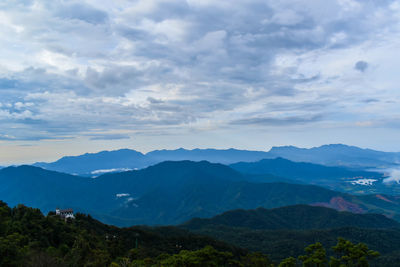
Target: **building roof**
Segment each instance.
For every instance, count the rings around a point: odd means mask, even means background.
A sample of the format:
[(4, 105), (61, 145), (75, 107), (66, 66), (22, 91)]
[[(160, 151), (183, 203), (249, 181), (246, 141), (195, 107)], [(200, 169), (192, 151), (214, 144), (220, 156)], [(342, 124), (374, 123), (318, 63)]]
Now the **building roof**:
[(62, 209), (64, 210), (60, 210), (60, 213), (73, 213), (73, 209)]

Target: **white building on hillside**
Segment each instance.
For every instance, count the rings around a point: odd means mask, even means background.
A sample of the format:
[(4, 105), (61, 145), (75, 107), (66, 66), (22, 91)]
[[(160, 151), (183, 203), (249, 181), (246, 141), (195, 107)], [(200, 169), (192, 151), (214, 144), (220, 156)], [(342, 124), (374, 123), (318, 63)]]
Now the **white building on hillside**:
[(61, 210), (58, 208), (56, 208), (56, 215), (57, 215), (64, 219), (69, 219), (67, 218), (75, 219), (75, 217), (73, 213), (73, 209), (67, 209)]

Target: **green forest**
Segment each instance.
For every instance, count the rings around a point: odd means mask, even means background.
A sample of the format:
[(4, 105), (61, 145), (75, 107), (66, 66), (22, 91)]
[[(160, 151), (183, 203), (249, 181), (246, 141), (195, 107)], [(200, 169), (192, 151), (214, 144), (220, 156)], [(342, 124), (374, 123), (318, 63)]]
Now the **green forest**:
[(120, 228), (103, 224), (94, 219), (90, 215), (76, 214), (76, 219), (65, 220), (51, 212), (45, 217), (40, 210), (31, 208), (21, 205), (11, 208), (5, 203), (0, 201), (0, 266), (146, 266), (313, 266), (369, 266), (369, 262), (379, 256), (379, 252), (371, 250), (363, 243), (355, 244), (340, 237), (336, 245), (326, 250), (321, 243), (312, 244), (306, 247), (302, 254), (297, 257), (288, 257), (280, 261), (272, 261), (268, 255), (253, 251), (249, 251), (205, 236), (197, 235), (176, 227), (151, 227), (139, 226), (127, 228)]

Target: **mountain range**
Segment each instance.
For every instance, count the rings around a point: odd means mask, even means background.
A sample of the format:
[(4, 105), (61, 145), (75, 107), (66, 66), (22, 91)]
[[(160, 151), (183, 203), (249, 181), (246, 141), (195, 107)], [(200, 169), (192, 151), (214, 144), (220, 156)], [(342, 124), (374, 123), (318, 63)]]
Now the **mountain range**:
[(41, 167), (45, 169), (81, 175), (94, 176), (107, 172), (113, 172), (130, 169), (139, 169), (165, 161), (175, 161), (188, 160), (197, 161), (206, 160), (214, 163), (231, 164), (239, 162), (252, 162), (264, 159), (271, 159), (279, 157), (285, 158), (297, 162), (306, 162), (331, 166), (341, 166), (360, 169), (373, 168), (387, 169), (388, 168), (398, 167), (400, 162), (400, 153), (390, 152), (384, 152), (339, 144), (333, 144), (308, 149), (291, 146), (274, 147), (268, 151), (255, 151), (231, 149), (222, 150), (214, 149), (199, 149), (187, 150), (182, 148), (174, 150), (157, 150), (149, 152), (145, 154), (134, 150), (126, 149), (111, 151), (104, 151), (96, 153), (88, 153), (78, 156), (72, 156), (64, 157), (54, 162), (49, 163), (41, 162), (35, 163), (34, 166)]
[[(72, 157), (65, 157), (53, 163), (37, 163), (32, 166), (26, 165), (0, 168), (0, 199), (12, 206), (22, 203), (50, 213), (45, 220), (59, 226), (52, 216), (55, 208), (71, 208), (76, 212), (89, 213), (103, 223), (77, 213), (77, 232), (84, 222), (84, 229), (95, 229), (97, 235), (110, 235), (104, 230), (113, 232), (114, 239), (120, 236), (129, 241), (130, 248), (138, 232), (152, 242), (165, 242), (177, 245), (172, 252), (179, 251), (178, 243), (191, 231), (185, 246), (205, 242), (210, 242), (224, 249), (231, 245), (234, 252), (242, 248), (267, 254), (276, 262), (288, 257), (301, 255), (308, 244), (320, 242), (329, 247), (335, 245), (339, 236), (355, 242), (365, 242), (372, 250), (378, 250), (383, 256), (373, 263), (379, 266), (395, 266), (400, 259), (400, 185), (396, 183), (387, 183), (388, 175), (385, 168), (398, 168), (398, 153), (390, 153), (339, 145), (328, 145), (317, 148), (305, 149), (293, 147), (275, 147), (266, 153), (262, 151), (199, 149), (156, 150), (145, 154), (129, 149), (102, 152)], [(18, 205), (9, 215), (27, 222), (19, 212), (27, 209)], [(102, 223), (119, 226), (137, 226), (128, 229), (102, 225)], [(176, 225), (165, 227), (149, 227), (158, 225)], [(199, 234), (210, 237), (197, 239)], [(106, 240), (106, 244), (113, 244), (113, 240)], [(0, 201), (1, 209), (6, 205)]]
[(372, 195), (357, 196), (334, 191), (313, 185), (276, 182), (279, 177), (272, 175), (247, 175), (234, 170), (228, 166), (204, 161), (200, 162), (184, 161), (167, 161), (139, 170), (105, 174), (95, 178), (83, 177), (50, 171), (31, 166), (10, 167), (0, 170), (0, 197), (12, 206), (21, 203), (39, 208), (45, 212), (53, 210), (57, 207), (68, 207), (81, 212), (89, 212), (95, 217), (106, 223), (124, 226), (142, 224), (157, 225), (178, 224), (195, 217), (210, 217), (232, 209), (252, 209), (260, 207), (271, 208), (297, 204), (308, 204), (327, 207), (359, 213), (366, 213), (371, 212), (383, 214), (396, 219), (400, 219), (400, 198), (378, 194)]
[(351, 168), (332, 166), (326, 166), (312, 163), (300, 162), (295, 162), (281, 158), (275, 159), (265, 159), (255, 162), (241, 162), (228, 165), (232, 168), (242, 173), (256, 175), (273, 175), (279, 177), (287, 177), (293, 182), (297, 182), (318, 185), (334, 190), (356, 194), (379, 194), (400, 195), (400, 187), (398, 183), (387, 183), (388, 175), (381, 172), (362, 170)]
[(400, 165), (400, 152), (385, 152), (368, 149), (363, 149), (355, 146), (351, 146), (340, 144), (331, 144), (329, 145), (325, 145), (318, 147), (314, 147), (309, 149), (305, 148), (300, 148), (293, 146), (288, 146), (274, 147), (268, 152), (272, 155), (285, 158), (297, 162), (308, 162), (325, 165), (334, 166), (345, 166), (355, 168), (387, 168)]

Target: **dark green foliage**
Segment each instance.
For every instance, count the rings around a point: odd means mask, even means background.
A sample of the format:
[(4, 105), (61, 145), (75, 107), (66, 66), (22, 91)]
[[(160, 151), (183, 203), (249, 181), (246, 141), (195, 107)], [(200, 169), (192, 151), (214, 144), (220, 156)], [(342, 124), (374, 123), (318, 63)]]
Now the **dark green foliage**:
[(337, 245), (332, 248), (337, 256), (338, 257), (331, 257), (330, 266), (334, 267), (347, 266), (351, 266), (364, 267), (369, 266), (369, 260), (379, 257), (380, 254), (376, 251), (370, 250), (366, 244), (362, 243), (354, 244), (347, 240), (343, 238), (339, 238)]
[[(75, 220), (63, 220), (53, 213), (43, 216), (39, 210), (20, 205), (11, 210), (5, 203), (0, 201), (0, 210), (2, 226), (2, 232), (0, 236), (0, 266), (62, 266), (110, 266), (114, 267), (141, 266), (212, 267), (216, 266), (259, 267), (270, 267), (274, 265), (268, 256), (259, 252), (249, 253), (245, 250), (204, 236), (195, 235), (177, 227), (141, 227), (119, 228), (103, 224), (89, 216), (77, 213)], [(380, 254), (371, 250), (364, 244), (355, 245), (343, 239), (339, 239), (339, 243), (333, 248), (338, 257), (330, 259), (332, 264), (345, 264), (345, 266), (368, 266), (368, 262)], [(327, 263), (325, 251), (321, 244), (317, 243), (306, 247), (306, 255), (300, 256), (297, 260), (305, 266), (323, 267)], [(280, 266), (296, 266), (296, 259), (289, 258), (281, 262)]]
[(317, 242), (317, 243), (309, 245), (309, 246), (305, 248), (306, 255), (303, 255), (298, 257), (302, 262), (304, 267), (322, 267), (326, 266), (327, 261), (326, 256), (326, 251), (322, 245), (321, 243)]
[(354, 244), (351, 242), (342, 238), (338, 238), (338, 243), (331, 248), (338, 256), (331, 256), (329, 262), (326, 255), (326, 251), (322, 244), (318, 242), (310, 245), (305, 248), (306, 255), (299, 256), (298, 261), (293, 257), (286, 258), (280, 262), (279, 267), (292, 267), (299, 266), (299, 261), (303, 267), (328, 267), (326, 266), (335, 267), (366, 267), (370, 266), (370, 260), (379, 256), (378, 252), (371, 250), (363, 243)]
[[(232, 262), (246, 256), (247, 251), (210, 238), (196, 235), (175, 227), (161, 227), (157, 228), (143, 227), (119, 228), (103, 224), (89, 216), (77, 213), (75, 220), (65, 221), (51, 213), (47, 216), (43, 216), (39, 210), (20, 205), (11, 209), (4, 203), (0, 201), (1, 230), (0, 239), (0, 266), (108, 266), (114, 261), (120, 261), (127, 260), (147, 263), (165, 260), (180, 259), (192, 261), (200, 260), (200, 264), (207, 263), (206, 257), (210, 256), (209, 261), (222, 262)], [(136, 248), (136, 238), (138, 242), (138, 248)], [(197, 252), (190, 252), (205, 248)]]
[(297, 262), (295, 258), (294, 257), (290, 257), (288, 258), (287, 258), (283, 260), (282, 261), (279, 265), (279, 267), (293, 267), (297, 266)]
[(234, 227), (241, 227), (255, 229), (322, 229), (346, 227), (377, 228), (400, 228), (400, 223), (381, 215), (375, 214), (356, 214), (348, 212), (339, 212), (333, 209), (321, 207), (316, 207), (305, 205), (290, 206), (272, 209), (268, 210), (263, 208), (259, 208), (254, 210), (235, 210), (226, 212), (209, 219), (203, 219), (195, 218), (182, 225), (182, 227), (193, 230), (210, 225), (222, 225)]
[(234, 262), (234, 258), (232, 253), (226, 252), (220, 252), (216, 250), (210, 246), (207, 246), (203, 249), (195, 251), (191, 251), (183, 250), (176, 254), (165, 259), (160, 261), (162, 266), (191, 266), (195, 267), (222, 266), (227, 266)]
[(254, 253), (248, 254), (239, 258), (230, 252), (222, 252), (217, 250), (211, 246), (205, 246), (204, 248), (194, 251), (186, 250), (182, 250), (178, 253), (172, 255), (164, 253), (156, 257), (138, 257), (120, 258), (111, 266), (174, 266), (179, 267), (183, 266), (192, 267), (215, 267), (219, 266), (244, 267), (269, 267), (273, 265), (267, 256), (260, 253)]
[[(379, 251), (382, 255), (375, 263), (386, 263), (378, 266), (400, 266), (399, 256), (400, 246), (400, 230), (395, 229), (391, 230), (388, 229), (384, 230), (352, 228), (329, 229), (323, 230), (255, 230), (242, 228), (219, 227), (214, 226), (205, 228), (200, 231), (196, 229), (195, 233), (208, 235), (218, 239), (253, 251), (259, 251), (269, 255), (272, 260), (279, 261), (290, 256), (296, 257), (303, 254), (303, 249), (309, 244), (319, 242), (328, 248), (335, 245), (338, 237), (342, 237), (355, 243), (363, 243), (367, 244), (369, 248)], [(328, 256), (333, 255), (333, 252), (329, 251)]]
[(250, 253), (243, 257), (242, 258), (242, 262), (245, 266), (262, 267), (271, 266), (272, 264), (271, 260), (264, 254), (263, 254), (259, 252), (253, 252), (255, 253)]

